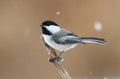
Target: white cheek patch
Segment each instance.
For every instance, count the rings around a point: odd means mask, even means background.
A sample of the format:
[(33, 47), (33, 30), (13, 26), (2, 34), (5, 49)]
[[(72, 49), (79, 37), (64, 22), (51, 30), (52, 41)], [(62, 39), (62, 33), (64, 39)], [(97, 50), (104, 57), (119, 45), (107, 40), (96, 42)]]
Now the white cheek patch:
[(51, 33), (55, 33), (60, 31), (60, 27), (53, 25), (49, 25), (51, 26), (46, 26), (46, 27)]

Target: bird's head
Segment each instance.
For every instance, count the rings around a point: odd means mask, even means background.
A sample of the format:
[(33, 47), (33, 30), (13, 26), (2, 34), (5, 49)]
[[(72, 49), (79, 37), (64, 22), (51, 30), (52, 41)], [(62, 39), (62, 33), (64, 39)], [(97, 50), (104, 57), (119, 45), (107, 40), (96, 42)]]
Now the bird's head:
[(50, 20), (47, 20), (43, 22), (42, 23), (40, 26), (42, 30), (43, 34), (50, 35), (54, 34), (55, 33), (60, 31), (61, 27), (59, 25), (54, 22)]

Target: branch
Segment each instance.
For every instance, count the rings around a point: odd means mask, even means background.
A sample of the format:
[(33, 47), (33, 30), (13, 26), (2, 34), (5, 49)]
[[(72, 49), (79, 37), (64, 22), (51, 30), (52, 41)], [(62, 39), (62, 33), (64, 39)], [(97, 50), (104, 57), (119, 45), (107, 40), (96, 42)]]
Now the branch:
[[(66, 69), (63, 67), (62, 62), (63, 61), (57, 60), (56, 60), (52, 62), (55, 66), (57, 70), (57, 71), (62, 79), (71, 79), (71, 78), (68, 73)], [(50, 57), (50, 59), (52, 59), (56, 57), (57, 55), (57, 54), (54, 49), (45, 43), (48, 53)], [(44, 41), (44, 40), (43, 39), (43, 41)]]

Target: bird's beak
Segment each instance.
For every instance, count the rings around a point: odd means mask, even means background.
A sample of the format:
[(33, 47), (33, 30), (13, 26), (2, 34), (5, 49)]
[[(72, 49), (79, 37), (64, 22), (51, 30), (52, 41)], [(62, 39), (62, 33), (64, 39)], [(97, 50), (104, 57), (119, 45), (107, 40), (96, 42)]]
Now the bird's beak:
[(42, 25), (39, 26), (42, 27)]

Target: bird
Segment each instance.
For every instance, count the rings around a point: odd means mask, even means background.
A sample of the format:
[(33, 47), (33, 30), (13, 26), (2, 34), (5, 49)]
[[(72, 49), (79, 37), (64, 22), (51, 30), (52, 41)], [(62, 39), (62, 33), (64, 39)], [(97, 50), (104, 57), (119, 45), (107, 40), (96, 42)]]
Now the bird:
[(58, 24), (51, 20), (46, 20), (42, 22), (40, 26), (42, 31), (42, 36), (45, 43), (46, 44), (53, 48), (54, 49), (60, 51), (60, 54), (55, 58), (52, 60), (56, 60), (58, 57), (59, 59), (63, 52), (64, 53), (66, 51), (67, 51), (75, 47), (80, 44), (93, 43), (99, 44), (103, 44), (104, 45), (106, 41), (104, 38), (88, 37), (79, 36), (74, 33), (73, 32), (62, 27), (58, 25)]

